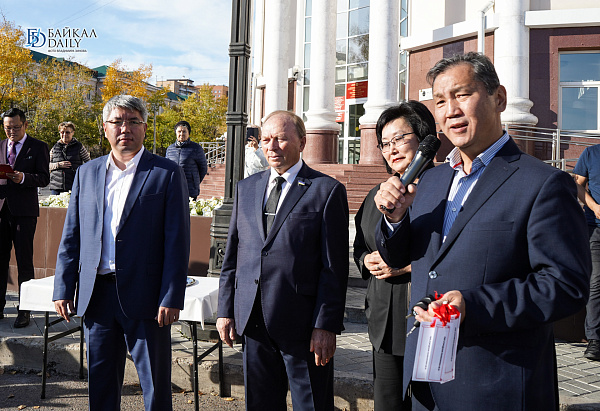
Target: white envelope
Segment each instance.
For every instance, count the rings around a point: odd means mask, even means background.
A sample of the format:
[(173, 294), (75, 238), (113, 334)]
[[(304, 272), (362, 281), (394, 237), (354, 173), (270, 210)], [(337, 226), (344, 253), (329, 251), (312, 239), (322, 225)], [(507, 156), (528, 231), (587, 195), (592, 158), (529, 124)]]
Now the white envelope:
[(425, 322), (420, 325), (412, 378), (414, 381), (435, 382), (443, 383), (453, 380), (455, 376), (455, 358), (459, 333), (460, 319), (460, 315), (453, 317), (445, 326), (437, 319), (430, 323)]

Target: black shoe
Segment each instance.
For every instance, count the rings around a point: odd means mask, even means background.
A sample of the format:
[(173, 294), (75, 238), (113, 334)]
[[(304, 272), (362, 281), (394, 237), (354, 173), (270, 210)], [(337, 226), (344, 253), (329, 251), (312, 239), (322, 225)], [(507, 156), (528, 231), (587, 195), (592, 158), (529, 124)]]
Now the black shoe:
[(30, 322), (30, 311), (20, 310), (18, 310), (18, 314), (16, 319), (14, 323), (14, 328), (22, 328), (28, 326)]
[(600, 340), (596, 340), (592, 339), (593, 340), (589, 340), (589, 342), (584, 354), (584, 357), (591, 360), (596, 360), (596, 361), (600, 360)]

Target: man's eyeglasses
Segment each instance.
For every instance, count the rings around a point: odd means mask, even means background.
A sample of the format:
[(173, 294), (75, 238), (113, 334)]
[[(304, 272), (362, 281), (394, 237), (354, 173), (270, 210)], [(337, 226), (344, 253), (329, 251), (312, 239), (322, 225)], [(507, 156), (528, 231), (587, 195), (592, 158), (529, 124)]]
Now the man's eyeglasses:
[(135, 127), (145, 123), (144, 122), (139, 120), (108, 120), (104, 123), (108, 123), (115, 127), (121, 127), (126, 126)]
[(19, 130), (24, 126), (20, 125), (22, 126), (12, 127), (4, 127), (4, 129), (7, 133), (15, 131), (14, 132), (20, 131)]
[(389, 152), (392, 146), (396, 147), (400, 147), (400, 146), (408, 143), (408, 142), (405, 137), (412, 134), (416, 134), (413, 132), (409, 132), (411, 133), (407, 133), (397, 136), (393, 137), (389, 142), (384, 142), (379, 145), (378, 144), (379, 149), (383, 152)]

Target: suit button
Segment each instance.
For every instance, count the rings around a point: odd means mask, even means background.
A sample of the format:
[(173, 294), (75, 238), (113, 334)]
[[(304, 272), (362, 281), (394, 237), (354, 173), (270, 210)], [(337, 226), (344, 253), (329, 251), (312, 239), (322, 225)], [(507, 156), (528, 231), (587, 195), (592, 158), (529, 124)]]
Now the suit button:
[(436, 279), (438, 277), (438, 273), (435, 271), (430, 271), (428, 274), (429, 278), (434, 279)]
[(254, 280), (255, 284), (258, 284), (260, 282), (258, 281), (260, 280), (256, 279)]
[(262, 252), (261, 254), (264, 258), (265, 257), (268, 255), (268, 252), (264, 251), (266, 252)]

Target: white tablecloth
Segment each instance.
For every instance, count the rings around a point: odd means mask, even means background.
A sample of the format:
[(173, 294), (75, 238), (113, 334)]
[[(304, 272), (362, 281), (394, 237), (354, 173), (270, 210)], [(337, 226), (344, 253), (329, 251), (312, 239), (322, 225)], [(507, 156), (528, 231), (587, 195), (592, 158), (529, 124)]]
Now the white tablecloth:
[[(208, 319), (216, 315), (219, 282), (219, 278), (195, 277), (189, 277), (194, 279), (196, 283), (186, 287), (184, 308), (180, 313), (180, 320), (195, 321), (200, 323), (203, 329), (205, 319)], [(54, 276), (44, 278), (31, 280), (22, 284), (19, 305), (20, 309), (25, 310), (54, 312), (55, 310), (52, 300), (54, 281)]]

